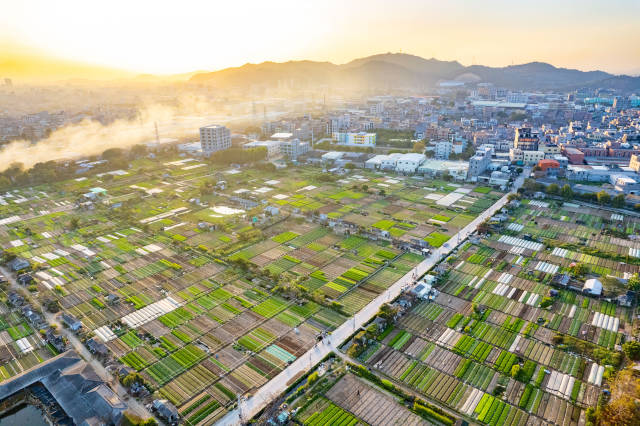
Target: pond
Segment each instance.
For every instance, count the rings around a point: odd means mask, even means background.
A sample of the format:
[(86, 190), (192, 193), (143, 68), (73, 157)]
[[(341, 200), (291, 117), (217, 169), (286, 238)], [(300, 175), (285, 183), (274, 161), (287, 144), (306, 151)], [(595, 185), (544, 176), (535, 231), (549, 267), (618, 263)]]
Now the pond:
[(49, 425), (40, 409), (32, 405), (24, 404), (17, 406), (8, 412), (2, 417), (0, 417), (0, 426), (15, 426), (19, 425), (40, 426), (49, 426)]

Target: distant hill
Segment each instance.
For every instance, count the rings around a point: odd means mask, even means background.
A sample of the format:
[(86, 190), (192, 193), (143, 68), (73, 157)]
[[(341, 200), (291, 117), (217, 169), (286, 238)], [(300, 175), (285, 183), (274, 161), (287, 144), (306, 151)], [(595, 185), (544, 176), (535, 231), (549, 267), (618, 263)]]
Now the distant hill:
[(502, 87), (524, 89), (567, 89), (584, 86), (616, 89), (629, 91), (640, 90), (640, 77), (617, 76), (601, 71), (584, 71), (556, 67), (546, 63), (536, 62), (504, 67), (491, 67), (476, 65), (466, 67), (455, 61), (442, 61), (435, 59), (427, 59), (413, 55), (397, 53), (385, 53), (357, 59), (342, 65), (338, 65), (327, 62), (301, 61), (293, 61), (282, 63), (266, 62), (259, 64), (247, 64), (240, 67), (229, 68), (213, 72), (194, 74), (189, 82), (222, 87), (255, 85), (272, 86), (286, 84), (290, 87), (308, 87), (326, 85), (341, 87), (405, 88), (434, 87), (439, 81), (452, 80), (487, 82)]

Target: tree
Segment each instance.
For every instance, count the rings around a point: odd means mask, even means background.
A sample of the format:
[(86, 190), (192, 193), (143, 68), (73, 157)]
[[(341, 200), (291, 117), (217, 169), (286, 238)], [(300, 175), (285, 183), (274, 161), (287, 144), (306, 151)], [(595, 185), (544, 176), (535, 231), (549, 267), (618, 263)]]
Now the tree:
[(540, 307), (544, 309), (550, 306), (554, 303), (554, 299), (551, 297), (547, 296), (543, 298), (540, 304)]
[(138, 373), (136, 372), (132, 372), (125, 376), (122, 380), (122, 384), (126, 387), (130, 387), (134, 384), (136, 383), (140, 384), (144, 384), (144, 380), (142, 376)]
[(514, 364), (511, 369), (511, 377), (515, 379), (519, 377), (521, 369), (521, 366), (518, 364)]
[(602, 205), (609, 204), (611, 201), (611, 197), (605, 190), (601, 191), (596, 194), (597, 200), (598, 203)]
[(522, 121), (526, 119), (527, 117), (527, 115), (525, 113), (521, 112), (513, 112), (509, 117), (509, 121)]
[(69, 229), (74, 230), (78, 228), (79, 226), (79, 220), (77, 217), (73, 217), (70, 221), (68, 227), (69, 225)]
[(623, 208), (625, 205), (625, 198), (624, 194), (619, 194), (612, 198), (611, 203), (612, 206), (618, 208)]
[(568, 199), (572, 199), (574, 194), (573, 195), (573, 191), (570, 185), (566, 184), (561, 188), (561, 194), (563, 198)]
[(412, 152), (421, 153), (423, 153), (425, 149), (425, 143), (422, 141), (417, 141), (419, 142), (415, 142), (412, 149)]
[(307, 383), (309, 386), (316, 382), (317, 381), (319, 377), (318, 372), (314, 372), (310, 374), (307, 379)]
[(581, 277), (589, 273), (589, 267), (586, 265), (582, 263), (576, 263), (570, 268), (573, 275), (577, 277)]
[(637, 272), (628, 279), (627, 283), (629, 290), (636, 291), (640, 291), (640, 278)]
[(560, 191), (560, 190), (557, 184), (554, 183), (547, 186), (546, 191), (549, 194), (554, 195), (558, 195)]
[(477, 230), (478, 234), (487, 234), (489, 230), (489, 224), (488, 219), (478, 225)]
[(141, 144), (135, 144), (131, 149), (131, 154), (136, 157), (140, 157), (146, 155), (147, 153), (147, 148), (145, 145)]
[(625, 342), (622, 346), (624, 352), (627, 356), (628, 357), (633, 360), (640, 360), (640, 342), (634, 341), (627, 341), (629, 342)]
[(394, 318), (398, 311), (398, 309), (393, 307), (389, 304), (385, 304), (381, 306), (380, 311), (378, 315), (388, 321), (393, 321)]

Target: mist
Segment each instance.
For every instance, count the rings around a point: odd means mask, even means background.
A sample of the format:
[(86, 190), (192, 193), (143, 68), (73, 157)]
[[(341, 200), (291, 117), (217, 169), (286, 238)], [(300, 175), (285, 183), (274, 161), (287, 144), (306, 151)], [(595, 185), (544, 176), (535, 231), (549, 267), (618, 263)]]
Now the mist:
[[(160, 138), (194, 135), (196, 141), (199, 126), (222, 117), (211, 113), (217, 109), (202, 98), (194, 99), (189, 97), (188, 102), (179, 102), (180, 108), (156, 104), (141, 107), (135, 120), (119, 119), (106, 125), (94, 120), (89, 119), (57, 129), (47, 138), (34, 142), (26, 140), (13, 141), (0, 148), (0, 171), (6, 170), (13, 163), (20, 163), (29, 168), (38, 163), (54, 160), (71, 159), (100, 154), (110, 148), (129, 148), (136, 144), (156, 141), (155, 125), (158, 123)], [(184, 105), (190, 105), (187, 110)]]

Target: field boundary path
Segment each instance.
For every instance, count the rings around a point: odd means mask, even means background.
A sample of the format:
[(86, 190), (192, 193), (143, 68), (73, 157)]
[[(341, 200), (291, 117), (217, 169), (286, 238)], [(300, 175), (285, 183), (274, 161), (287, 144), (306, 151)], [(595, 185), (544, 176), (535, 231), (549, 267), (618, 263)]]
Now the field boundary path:
[(368, 304), (331, 333), (325, 340), (317, 344), (291, 364), (284, 370), (256, 391), (253, 396), (239, 401), (238, 408), (227, 413), (217, 424), (224, 425), (238, 425), (245, 423), (267, 406), (271, 401), (287, 389), (290, 384), (303, 373), (308, 371), (348, 338), (375, 316), (382, 305), (398, 297), (402, 291), (414, 284), (417, 278), (425, 274), (477, 229), (480, 224), (491, 217), (508, 203), (508, 198), (511, 193), (516, 191), (523, 184), (525, 176), (529, 175), (531, 169), (527, 168), (517, 179), (510, 193), (506, 194), (456, 234), (450, 238), (448, 243), (433, 251), (433, 253)]

